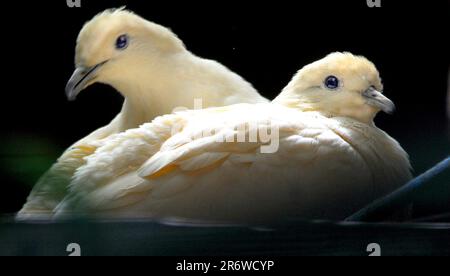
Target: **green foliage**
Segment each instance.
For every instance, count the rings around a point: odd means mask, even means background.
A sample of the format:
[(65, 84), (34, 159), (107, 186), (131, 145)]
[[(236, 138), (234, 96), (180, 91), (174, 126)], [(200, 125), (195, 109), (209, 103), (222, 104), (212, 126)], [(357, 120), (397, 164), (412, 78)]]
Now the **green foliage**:
[(20, 135), (7, 139), (0, 144), (0, 171), (2, 176), (19, 183), (32, 187), (36, 181), (55, 161), (61, 153), (62, 149), (57, 148), (54, 143), (48, 140), (34, 137), (31, 135)]

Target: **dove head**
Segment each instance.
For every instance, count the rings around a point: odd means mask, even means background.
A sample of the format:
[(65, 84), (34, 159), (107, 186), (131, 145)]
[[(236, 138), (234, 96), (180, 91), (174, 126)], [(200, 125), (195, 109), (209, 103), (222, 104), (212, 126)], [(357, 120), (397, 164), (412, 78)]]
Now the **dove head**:
[(277, 102), (287, 106), (301, 109), (303, 111), (317, 111), (329, 117), (349, 117), (365, 123), (371, 123), (376, 115), (381, 110), (388, 113), (392, 113), (395, 108), (394, 103), (382, 94), (383, 86), (378, 72), (374, 64), (365, 58), (360, 56), (355, 56), (349, 53), (333, 53), (320, 60), (306, 66), (297, 73), (293, 79), (274, 102)]
[(135, 80), (140, 75), (148, 72), (149, 67), (154, 67), (156, 72), (158, 66), (162, 66), (166, 57), (185, 50), (184, 46), (180, 39), (168, 29), (148, 21), (122, 8), (104, 11), (85, 24), (80, 33), (77, 40), (75, 60), (76, 69), (68, 83), (66, 89), (67, 97), (72, 101), (84, 89), (95, 82), (109, 84), (119, 90), (119, 86)]

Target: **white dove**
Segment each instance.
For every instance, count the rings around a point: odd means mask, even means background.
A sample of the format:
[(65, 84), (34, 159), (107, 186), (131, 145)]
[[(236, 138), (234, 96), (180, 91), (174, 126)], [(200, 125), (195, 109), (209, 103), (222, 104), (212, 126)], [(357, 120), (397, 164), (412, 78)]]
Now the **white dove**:
[(157, 118), (153, 122), (111, 137), (93, 154), (86, 158), (87, 163), (76, 172), (69, 194), (55, 210), (57, 219), (74, 213), (118, 218), (143, 217), (159, 218), (174, 217), (199, 220), (227, 222), (264, 222), (291, 217), (310, 219), (343, 219), (376, 198), (398, 188), (412, 178), (407, 154), (395, 140), (374, 125), (373, 120), (378, 111), (393, 112), (394, 104), (380, 92), (383, 88), (378, 72), (373, 64), (365, 58), (347, 53), (334, 53), (301, 69), (289, 84), (271, 104), (239, 104), (226, 107), (182, 112)]
[(66, 88), (67, 97), (72, 101), (83, 89), (96, 82), (111, 85), (126, 98), (122, 110), (110, 124), (95, 131), (70, 147), (37, 183), (23, 208), (17, 215), (18, 219), (46, 218), (63, 198), (75, 170), (84, 163), (83, 157), (93, 153), (98, 145), (99, 140), (150, 121), (159, 115), (170, 114), (177, 107), (193, 108), (196, 99), (200, 100), (203, 107), (223, 106), (238, 103), (254, 103), (267, 102), (249, 83), (217, 62), (200, 58), (189, 52), (178, 37), (166, 28), (148, 21), (126, 10), (118, 9), (106, 11), (96, 16), (82, 28), (77, 41), (76, 54), (76, 69)]

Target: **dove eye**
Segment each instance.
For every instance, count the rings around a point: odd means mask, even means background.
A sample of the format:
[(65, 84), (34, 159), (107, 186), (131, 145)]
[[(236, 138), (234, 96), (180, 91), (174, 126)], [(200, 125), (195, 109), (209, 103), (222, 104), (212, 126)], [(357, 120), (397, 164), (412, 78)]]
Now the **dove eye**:
[(334, 90), (338, 88), (340, 83), (339, 79), (337, 77), (333, 76), (329, 76), (325, 79), (324, 84), (328, 89)]
[(116, 49), (123, 50), (127, 47), (129, 42), (129, 38), (128, 35), (124, 34), (118, 37), (116, 41)]

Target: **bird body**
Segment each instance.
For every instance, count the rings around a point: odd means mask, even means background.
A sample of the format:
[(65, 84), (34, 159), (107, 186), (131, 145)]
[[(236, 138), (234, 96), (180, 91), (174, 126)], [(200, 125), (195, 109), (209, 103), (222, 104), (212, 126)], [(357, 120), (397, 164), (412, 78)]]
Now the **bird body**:
[(38, 181), (23, 208), (18, 214), (17, 219), (49, 218), (59, 201), (64, 197), (75, 170), (85, 163), (84, 158), (95, 152), (100, 140), (150, 121), (160, 115), (168, 114), (177, 108), (193, 109), (199, 100), (202, 107), (223, 106), (238, 103), (249, 103), (268, 102), (248, 82), (216, 61), (204, 59), (196, 56), (187, 50), (180, 39), (168, 29), (148, 21), (128, 11), (119, 9), (105, 11), (94, 18), (84, 26), (78, 37), (75, 62), (77, 68), (67, 86), (66, 91), (68, 98), (73, 100), (80, 91), (95, 82), (104, 83), (112, 86), (124, 96), (125, 100), (121, 111), (110, 124), (96, 131), (77, 142), (66, 151), (42, 178)]
[(71, 184), (69, 195), (55, 208), (56, 218), (73, 213), (117, 217), (169, 217), (232, 222), (263, 222), (295, 216), (307, 219), (343, 219), (368, 203), (406, 183), (411, 178), (410, 165), (407, 154), (395, 140), (374, 125), (372, 120), (379, 110), (392, 111), (393, 103), (375, 89), (382, 89), (376, 68), (366, 59), (348, 54), (335, 53), (300, 70), (292, 81), (272, 103), (242, 104), (202, 110), (186, 111), (160, 117), (150, 123), (103, 140), (95, 153), (86, 158), (86, 164), (78, 169)]

